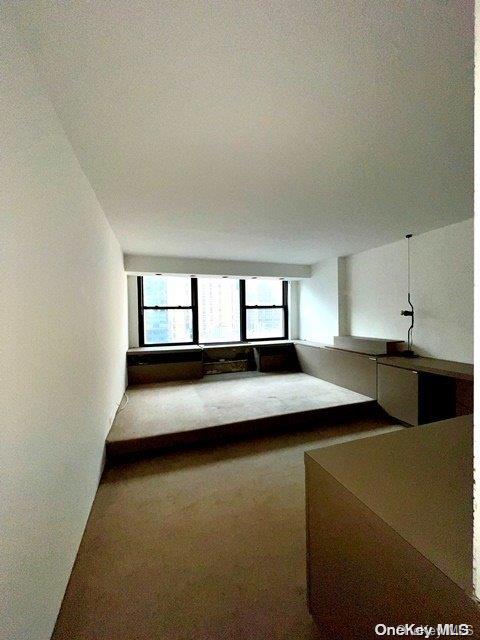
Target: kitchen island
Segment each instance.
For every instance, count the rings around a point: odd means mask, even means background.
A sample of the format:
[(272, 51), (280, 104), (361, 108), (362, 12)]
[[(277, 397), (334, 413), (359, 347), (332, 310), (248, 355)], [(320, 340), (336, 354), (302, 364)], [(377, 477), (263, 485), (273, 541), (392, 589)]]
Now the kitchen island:
[(307, 508), (307, 569), (309, 608), (314, 619), (328, 637), (360, 639), (375, 638), (375, 625), (380, 624), (393, 625), (411, 623), (435, 626), (440, 623), (473, 624), (480, 635), (480, 610), (473, 597), (473, 416), (463, 416), (444, 421), (311, 451), (305, 453)]

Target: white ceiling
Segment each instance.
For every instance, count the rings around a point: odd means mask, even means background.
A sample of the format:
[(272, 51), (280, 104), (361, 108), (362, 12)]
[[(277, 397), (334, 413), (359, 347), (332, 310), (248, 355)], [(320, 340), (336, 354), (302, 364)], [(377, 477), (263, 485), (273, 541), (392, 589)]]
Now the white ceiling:
[(401, 238), (407, 232), (418, 233), (472, 216), (473, 1), (435, 0), (280, 0), (156, 1), (14, 0), (17, 21), (76, 154), (126, 253), (135, 253), (309, 264), (327, 257), (352, 253)]

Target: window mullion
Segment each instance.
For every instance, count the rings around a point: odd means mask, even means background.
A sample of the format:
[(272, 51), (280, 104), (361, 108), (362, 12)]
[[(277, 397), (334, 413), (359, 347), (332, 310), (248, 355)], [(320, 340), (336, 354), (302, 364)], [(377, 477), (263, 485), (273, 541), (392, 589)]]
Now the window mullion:
[(144, 325), (144, 319), (143, 296), (143, 277), (138, 275), (137, 280), (137, 286), (138, 308), (138, 323), (139, 343), (140, 347), (145, 346)]
[(241, 342), (246, 342), (246, 315), (245, 292), (245, 280), (241, 278), (239, 282), (240, 304), (240, 338)]
[(194, 345), (199, 343), (199, 328), (198, 305), (198, 282), (197, 278), (191, 278), (191, 292), (192, 326), (192, 337)]
[(288, 340), (289, 334), (289, 325), (288, 302), (288, 281), (284, 280), (282, 285), (283, 291), (283, 302), (284, 324), (284, 338)]

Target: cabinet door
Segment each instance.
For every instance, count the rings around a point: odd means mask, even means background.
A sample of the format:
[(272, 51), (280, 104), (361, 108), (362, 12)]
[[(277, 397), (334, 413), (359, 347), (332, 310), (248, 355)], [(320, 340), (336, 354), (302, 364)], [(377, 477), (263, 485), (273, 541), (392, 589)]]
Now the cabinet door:
[(417, 426), (419, 423), (419, 374), (415, 371), (382, 364), (378, 364), (377, 378), (378, 392), (378, 402), (383, 409), (390, 415), (408, 424)]

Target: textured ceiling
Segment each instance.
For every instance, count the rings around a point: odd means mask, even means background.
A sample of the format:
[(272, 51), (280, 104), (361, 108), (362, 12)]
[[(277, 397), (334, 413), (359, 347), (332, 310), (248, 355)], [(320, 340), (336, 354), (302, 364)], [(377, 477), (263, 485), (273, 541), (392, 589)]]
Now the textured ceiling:
[(11, 3), (18, 25), (79, 160), (126, 253), (134, 253), (300, 263), (351, 253), (399, 239), (407, 232), (418, 233), (472, 216), (473, 2), (422, 0), (229, 1), (80, 1), (26, 0)]

